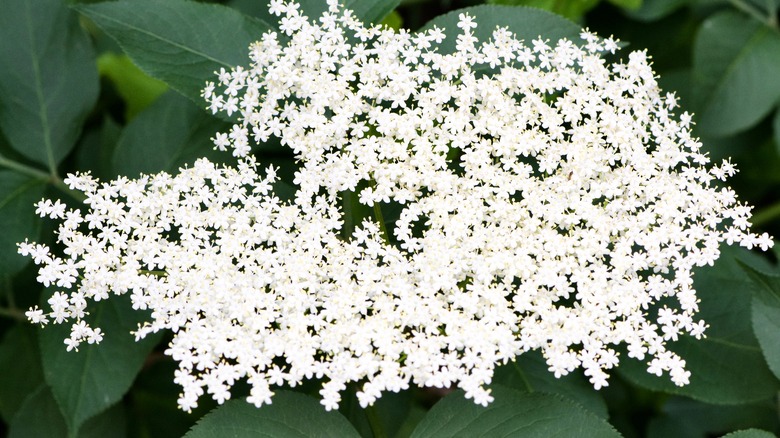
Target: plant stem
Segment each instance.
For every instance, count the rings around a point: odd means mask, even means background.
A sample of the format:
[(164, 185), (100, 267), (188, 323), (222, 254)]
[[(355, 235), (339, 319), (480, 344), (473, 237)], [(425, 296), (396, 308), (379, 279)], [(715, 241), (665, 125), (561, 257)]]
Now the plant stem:
[(20, 321), (26, 321), (27, 319), (23, 312), (20, 311), (20, 310), (9, 308), (0, 307), (0, 317), (4, 317), (15, 320)]
[(774, 14), (771, 13), (771, 9), (767, 14), (765, 14), (754, 6), (743, 0), (729, 0), (730, 3), (736, 8), (759, 21), (774, 29), (778, 29), (777, 19)]
[(0, 166), (2, 166), (26, 175), (41, 179), (49, 180), (52, 176), (47, 173), (34, 167), (25, 165), (21, 163), (11, 160), (1, 155), (0, 156)]
[(51, 180), (51, 183), (58, 189), (62, 192), (68, 195), (77, 201), (83, 203), (87, 198), (87, 196), (80, 192), (71, 189), (61, 180), (59, 178)]
[(377, 413), (375, 406), (371, 405), (364, 409), (365, 413), (374, 438), (388, 438), (384, 431), (382, 427), (381, 422)]
[(86, 198), (84, 194), (70, 189), (56, 174), (50, 174), (34, 167), (23, 164), (0, 155), (0, 166), (13, 170), (19, 173), (51, 183), (54, 187), (67, 194), (79, 202), (83, 202)]
[(778, 23), (778, 16), (777, 18), (778, 10), (778, 4), (773, 0), (766, 0), (766, 4), (768, 16), (768, 22), (769, 26), (777, 30), (780, 30), (780, 26)]

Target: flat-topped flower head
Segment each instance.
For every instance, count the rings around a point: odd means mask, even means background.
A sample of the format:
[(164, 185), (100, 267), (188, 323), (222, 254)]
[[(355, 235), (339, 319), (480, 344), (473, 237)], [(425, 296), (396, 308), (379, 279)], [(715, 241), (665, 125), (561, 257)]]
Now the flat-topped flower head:
[[(323, 378), (322, 404), (334, 410), (346, 385), (357, 381), (361, 406), (371, 404), (385, 391), (399, 391), (411, 385), (460, 388), (478, 404), (487, 404), (494, 367), (530, 350), (541, 350), (552, 373), (561, 377), (581, 367), (596, 389), (608, 384), (608, 371), (620, 362), (615, 346), (626, 345), (629, 357), (645, 361), (651, 374), (667, 374), (679, 386), (689, 382), (684, 360), (665, 347), (668, 340), (705, 334), (706, 323), (697, 319), (698, 303), (692, 280), (693, 268), (715, 263), (721, 242), (769, 248), (771, 239), (748, 232), (750, 208), (738, 203), (734, 192), (717, 184), (736, 172), (731, 162), (711, 165), (690, 131), (691, 116), (676, 114), (676, 98), (660, 91), (645, 52), (632, 52), (624, 62), (608, 62), (602, 55), (618, 50), (617, 42), (584, 32), (581, 41), (519, 41), (507, 29), (496, 28), (486, 43), (473, 36), (478, 21), (461, 13), (457, 29), (433, 29), (416, 33), (363, 24), (332, 0), (321, 17), (307, 18), (295, 2), (272, 0), (269, 10), (280, 17), (279, 34), (270, 31), (251, 47), (247, 66), (218, 72), (202, 93), (211, 111), (240, 116), (233, 128), (214, 136), (215, 147), (241, 157), (237, 170), (201, 160), (176, 175), (161, 174), (101, 183), (84, 174), (69, 177), (68, 184), (88, 195), (86, 214), (46, 200), (38, 204), (39, 214), (64, 221), (57, 232), (66, 252), (59, 257), (44, 246), (24, 242), (19, 249), (41, 266), (38, 281), (61, 289), (49, 300), (50, 311), (32, 308), (27, 316), (35, 323), (75, 321), (67, 348), (100, 341), (102, 333), (83, 323), (89, 302), (128, 292), (136, 309), (151, 310), (151, 320), (136, 331), (136, 338), (167, 328), (175, 334), (166, 352), (180, 364), (174, 380), (183, 387), (180, 406), (191, 410), (204, 392), (223, 403), (235, 381), (247, 377), (255, 405), (270, 403), (274, 387)], [(293, 151), (299, 162), (294, 201), (284, 202), (274, 195), (275, 169), (258, 172), (251, 150), (274, 137)], [(346, 233), (341, 199), (351, 192), (366, 206), (394, 205), (401, 212), (392, 226), (368, 220)], [(449, 32), (457, 36), (453, 53), (441, 53), (437, 46)]]

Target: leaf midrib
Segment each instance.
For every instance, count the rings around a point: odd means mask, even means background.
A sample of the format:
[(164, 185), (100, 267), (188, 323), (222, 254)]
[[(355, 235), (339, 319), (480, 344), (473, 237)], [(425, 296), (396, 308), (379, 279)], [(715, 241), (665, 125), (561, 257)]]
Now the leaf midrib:
[[(186, 52), (196, 55), (225, 67), (233, 68), (234, 65), (216, 58), (192, 47), (183, 44), (170, 39), (159, 34), (136, 26), (128, 22), (122, 21), (101, 13), (95, 9), (87, 8), (77, 8), (78, 10), (83, 11), (88, 15), (101, 18), (137, 32), (143, 35), (158, 39), (160, 41), (169, 44)], [(124, 48), (124, 44), (123, 44), (117, 40), (118, 43)]]
[(52, 174), (56, 174), (56, 163), (53, 153), (53, 146), (51, 136), (51, 129), (48, 118), (48, 106), (44, 97), (42, 80), (39, 61), (38, 58), (40, 54), (36, 53), (37, 44), (33, 30), (33, 21), (30, 6), (32, 2), (24, 2), (25, 26), (28, 33), (28, 38), (30, 45), (30, 58), (32, 63), (36, 97), (39, 108), (39, 116), (42, 126), (42, 132), (49, 170)]

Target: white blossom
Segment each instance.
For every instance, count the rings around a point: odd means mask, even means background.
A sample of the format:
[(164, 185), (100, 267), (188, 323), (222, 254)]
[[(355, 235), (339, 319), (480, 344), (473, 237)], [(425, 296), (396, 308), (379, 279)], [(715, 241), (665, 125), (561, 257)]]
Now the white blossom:
[[(174, 380), (183, 388), (179, 406), (190, 411), (205, 392), (222, 404), (234, 382), (246, 376), (251, 387), (250, 401), (259, 406), (272, 402), (273, 387), (322, 377), (322, 404), (334, 410), (349, 382), (359, 382), (358, 400), (365, 407), (386, 391), (401, 391), (411, 384), (438, 387), (460, 386), (475, 403), (487, 405), (494, 367), (530, 350), (541, 350), (555, 377), (582, 368), (596, 389), (608, 384), (608, 373), (620, 361), (615, 346), (627, 344), (629, 356), (647, 362), (650, 374), (667, 375), (679, 386), (689, 382), (684, 360), (665, 346), (681, 336), (702, 337), (707, 323), (696, 319), (698, 300), (692, 286), (693, 268), (715, 262), (721, 242), (769, 248), (771, 238), (748, 233), (750, 208), (737, 202), (732, 190), (714, 185), (736, 172), (730, 162), (712, 166), (690, 131), (690, 115), (675, 116), (676, 98), (661, 93), (645, 52), (632, 52), (625, 62), (607, 63), (601, 55), (619, 50), (615, 41), (583, 32), (583, 42), (518, 41), (507, 29), (496, 29), (491, 40), (480, 44), (472, 33), (478, 22), (462, 13), (457, 29), (438, 29), (415, 33), (366, 26), (332, 0), (319, 21), (310, 21), (292, 1), (272, 0), (269, 11), (279, 16), (284, 39), (271, 31), (251, 47), (249, 66), (218, 72), (203, 92), (212, 112), (239, 113), (240, 121), (227, 132), (214, 134), (215, 147), (241, 157), (237, 168), (220, 167), (203, 159), (173, 175), (164, 173), (101, 183), (86, 174), (68, 176), (67, 183), (87, 196), (86, 214), (45, 199), (38, 204), (38, 214), (62, 220), (57, 235), (66, 252), (58, 257), (45, 246), (24, 242), (18, 249), (40, 265), (39, 282), (57, 287), (46, 313), (36, 307), (26, 314), (33, 323), (75, 321), (66, 348), (100, 341), (103, 333), (84, 324), (87, 302), (130, 293), (134, 309), (151, 311), (151, 319), (134, 333), (137, 339), (166, 328), (175, 333), (165, 352), (180, 364)], [(274, 136), (294, 152), (301, 165), (295, 175), (296, 199), (284, 203), (274, 194), (275, 168), (258, 171), (251, 147)], [(350, 191), (366, 206), (400, 205), (401, 215), (385, 236), (380, 223), (366, 220), (346, 236), (341, 200)], [(457, 32), (457, 51), (445, 55), (436, 49), (446, 32)]]

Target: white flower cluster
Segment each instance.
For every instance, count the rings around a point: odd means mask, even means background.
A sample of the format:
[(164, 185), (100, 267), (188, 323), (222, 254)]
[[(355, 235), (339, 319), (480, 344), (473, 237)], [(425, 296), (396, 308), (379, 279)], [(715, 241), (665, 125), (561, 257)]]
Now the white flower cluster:
[[(601, 53), (616, 51), (616, 42), (583, 32), (583, 47), (565, 39), (552, 46), (539, 39), (526, 46), (505, 29), (496, 29), (488, 43), (476, 41), (473, 18), (461, 14), (455, 53), (440, 53), (441, 28), (413, 34), (364, 25), (333, 1), (317, 23), (310, 22), (293, 2), (271, 0), (271, 12), (281, 16), (281, 36), (269, 32), (251, 48), (251, 66), (219, 73), (218, 84), (209, 83), (203, 93), (214, 112), (239, 113), (240, 122), (214, 138), (216, 146), (241, 157), (238, 169), (218, 167), (203, 159), (175, 176), (161, 174), (100, 184), (87, 175), (70, 176), (67, 183), (88, 195), (86, 215), (46, 200), (38, 204), (40, 214), (64, 220), (58, 232), (65, 254), (58, 258), (43, 246), (24, 242), (19, 249), (40, 264), (40, 282), (74, 292), (56, 292), (48, 314), (35, 307), (27, 315), (34, 322), (76, 320), (68, 349), (102, 336), (83, 323), (87, 301), (130, 292), (135, 309), (150, 309), (152, 320), (136, 332), (138, 338), (166, 328), (175, 334), (166, 352), (180, 363), (175, 379), (184, 388), (179, 404), (189, 411), (205, 391), (222, 403), (236, 380), (248, 377), (254, 404), (271, 403), (272, 387), (322, 377), (322, 404), (333, 410), (349, 382), (358, 382), (361, 405), (371, 404), (385, 391), (399, 391), (411, 384), (440, 387), (456, 384), (478, 403), (487, 405), (493, 368), (526, 351), (540, 348), (556, 377), (582, 367), (596, 389), (608, 384), (606, 371), (619, 363), (614, 346), (626, 344), (629, 356), (646, 361), (652, 374), (668, 373), (678, 386), (688, 383), (685, 361), (664, 346), (681, 335), (702, 336), (706, 323), (694, 320), (698, 301), (692, 286), (692, 268), (715, 262), (721, 242), (768, 248), (771, 238), (748, 233), (750, 207), (738, 204), (732, 190), (714, 185), (736, 171), (728, 161), (713, 167), (690, 134), (690, 115), (674, 116), (675, 97), (661, 94), (644, 52), (632, 52), (625, 63), (606, 63)], [(259, 175), (250, 148), (274, 136), (293, 149), (301, 165), (294, 178), (299, 188), (293, 202), (282, 202), (273, 194), (274, 168)], [(353, 191), (366, 206), (400, 205), (401, 214), (386, 236), (377, 222), (366, 221), (345, 239), (340, 199)]]

